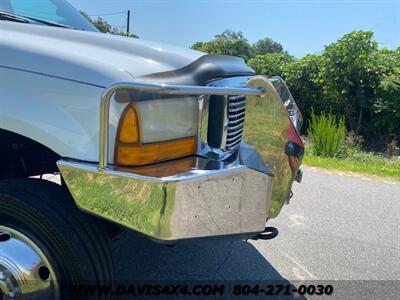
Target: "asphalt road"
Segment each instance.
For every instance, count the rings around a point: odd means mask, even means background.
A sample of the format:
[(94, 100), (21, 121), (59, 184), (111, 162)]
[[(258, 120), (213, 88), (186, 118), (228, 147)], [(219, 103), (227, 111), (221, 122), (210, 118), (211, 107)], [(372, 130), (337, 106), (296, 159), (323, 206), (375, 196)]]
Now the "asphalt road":
[[(289, 205), (284, 207), (280, 216), (269, 222), (269, 226), (274, 226), (279, 229), (279, 234), (275, 239), (267, 241), (207, 241), (187, 242), (171, 247), (159, 245), (133, 233), (129, 233), (114, 242), (117, 273), (117, 280), (132, 282), (136, 280), (195, 281), (199, 280), (212, 281), (217, 280), (239, 282), (243, 280), (286, 280), (297, 286), (301, 283), (310, 280), (348, 280), (344, 281), (334, 281), (336, 285), (346, 285), (341, 294), (347, 294), (351, 291), (356, 295), (367, 286), (372, 290), (364, 293), (369, 298), (377, 298), (390, 287), (392, 292), (385, 294), (388, 299), (397, 294), (392, 289), (400, 287), (400, 232), (400, 184), (372, 180), (356, 177), (314, 170), (306, 169), (302, 184), (294, 184), (294, 197)], [(366, 280), (387, 280), (378, 282), (371, 281), (366, 285)], [(378, 294), (374, 297), (370, 293), (374, 291)], [(373, 285), (380, 286), (379, 292)]]

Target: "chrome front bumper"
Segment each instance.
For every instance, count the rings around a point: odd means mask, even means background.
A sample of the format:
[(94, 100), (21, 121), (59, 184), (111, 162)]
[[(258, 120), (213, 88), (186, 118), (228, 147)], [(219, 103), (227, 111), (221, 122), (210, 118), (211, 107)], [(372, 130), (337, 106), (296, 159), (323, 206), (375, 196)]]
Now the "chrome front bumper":
[[(170, 241), (184, 239), (228, 235), (249, 235), (258, 233), (264, 230), (270, 204), (272, 179), (269, 175), (249, 168), (239, 163), (224, 166), (220, 163), (201, 158), (189, 158), (170, 163), (163, 163), (149, 167), (119, 169), (110, 167), (104, 170), (99, 170), (98, 165), (73, 161), (62, 160), (57, 163), (61, 174), (78, 206), (83, 210), (117, 223), (156, 239)], [(170, 175), (180, 170), (178, 174)]]
[[(132, 229), (159, 240), (172, 240), (227, 235), (238, 235), (247, 236), (264, 231), (266, 219), (276, 217), (289, 196), (298, 162), (294, 165), (290, 163), (293, 154), (286, 151), (291, 141), (290, 130), (293, 126), (279, 96), (270, 81), (262, 76), (254, 76), (234, 86), (185, 86), (131, 82), (122, 82), (114, 84), (104, 91), (101, 102), (99, 132), (99, 160), (98, 164), (63, 159), (57, 163), (62, 176), (78, 206), (84, 210)], [(254, 149), (242, 142), (239, 152), (230, 153), (229, 157), (199, 153), (195, 157), (143, 167), (127, 168), (119, 168), (109, 164), (109, 121), (110, 105), (114, 95), (118, 90), (127, 90), (145, 93), (200, 96), (205, 95), (246, 96), (246, 106), (256, 114), (259, 118), (249, 119), (253, 134), (264, 137), (265, 143), (261, 149), (266, 165)], [(232, 155), (236, 155), (236, 159), (232, 160)]]

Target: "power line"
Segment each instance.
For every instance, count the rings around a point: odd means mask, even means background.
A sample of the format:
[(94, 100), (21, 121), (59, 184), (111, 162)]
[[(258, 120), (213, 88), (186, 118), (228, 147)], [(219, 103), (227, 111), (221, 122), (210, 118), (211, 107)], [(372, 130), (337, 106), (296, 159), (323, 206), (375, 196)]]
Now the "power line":
[(92, 17), (99, 16), (103, 16), (116, 15), (125, 14), (128, 12), (126, 11), (123, 11), (119, 12), (107, 13), (97, 14), (93, 14), (87, 15)]
[(127, 14), (126, 22), (126, 26), (121, 26), (109, 25), (115, 28), (125, 28), (128, 34), (130, 33), (130, 23), (131, 11), (129, 10), (125, 10), (127, 11), (116, 12), (97, 14), (91, 14), (87, 16), (92, 17), (107, 16), (116, 15)]

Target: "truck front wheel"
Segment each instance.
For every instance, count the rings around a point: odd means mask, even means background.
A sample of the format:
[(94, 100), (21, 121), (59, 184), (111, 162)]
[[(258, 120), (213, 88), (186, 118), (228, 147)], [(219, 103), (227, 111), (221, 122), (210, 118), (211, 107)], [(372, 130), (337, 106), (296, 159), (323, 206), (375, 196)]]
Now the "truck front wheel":
[(33, 179), (15, 179), (0, 181), (0, 299), (26, 298), (35, 299), (107, 298), (107, 296), (98, 294), (94, 291), (91, 295), (87, 293), (88, 289), (81, 289), (86, 285), (111, 285), (113, 276), (110, 242), (106, 234), (92, 217), (83, 213), (76, 207), (69, 194), (63, 187), (51, 182)]

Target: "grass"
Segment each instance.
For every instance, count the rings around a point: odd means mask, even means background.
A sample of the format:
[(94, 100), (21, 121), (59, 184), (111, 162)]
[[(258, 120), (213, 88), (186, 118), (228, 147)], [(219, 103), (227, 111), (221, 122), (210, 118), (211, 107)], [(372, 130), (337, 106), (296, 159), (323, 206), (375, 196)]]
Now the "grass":
[(370, 175), (393, 179), (400, 182), (400, 158), (387, 158), (383, 156), (358, 150), (353, 150), (348, 156), (343, 158), (333, 157), (322, 157), (313, 155), (311, 147), (306, 148), (306, 154), (303, 160), (303, 164), (309, 166), (327, 169), (345, 171), (349, 171), (361, 174)]
[(318, 116), (314, 114), (314, 112), (312, 109), (311, 118), (307, 132), (308, 136), (313, 144), (313, 154), (320, 156), (326, 156), (333, 157), (337, 153), (344, 143), (345, 141), (346, 130), (344, 117), (337, 120), (335, 115), (322, 113), (322, 114)]
[[(346, 149), (346, 152), (339, 157), (322, 157), (313, 155), (313, 148), (307, 145), (303, 165), (327, 169), (353, 172), (361, 174), (370, 175), (393, 179), (400, 182), (400, 158), (388, 158), (377, 154), (364, 152), (360, 150), (352, 148)], [(248, 103), (246, 117), (245, 136), (244, 140), (257, 149), (265, 161), (275, 160), (280, 160), (284, 161), (282, 150), (282, 137), (287, 138), (278, 121), (282, 119), (276, 117), (276, 111), (273, 116), (269, 113), (268, 107), (254, 103)], [(286, 183), (279, 187), (274, 188), (282, 194), (285, 189)], [(279, 211), (279, 206), (274, 210)], [(272, 170), (275, 172), (279, 170)]]

